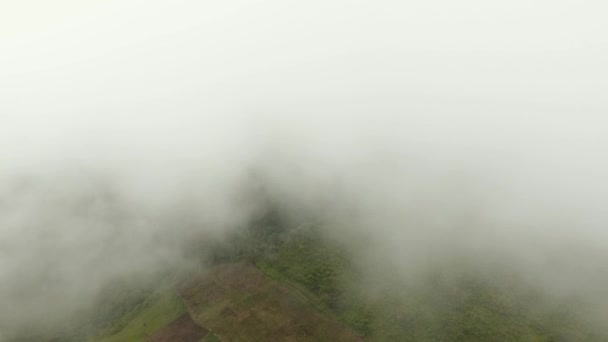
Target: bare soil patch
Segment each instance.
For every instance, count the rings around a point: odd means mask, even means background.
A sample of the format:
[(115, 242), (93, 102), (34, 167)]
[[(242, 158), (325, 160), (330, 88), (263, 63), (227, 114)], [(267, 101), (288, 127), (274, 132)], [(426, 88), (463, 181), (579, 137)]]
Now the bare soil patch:
[(180, 288), (180, 294), (194, 321), (200, 325), (207, 327), (224, 341), (361, 341), (360, 337), (330, 315), (319, 311), (302, 295), (287, 286), (269, 278), (252, 264), (242, 262), (220, 265)]

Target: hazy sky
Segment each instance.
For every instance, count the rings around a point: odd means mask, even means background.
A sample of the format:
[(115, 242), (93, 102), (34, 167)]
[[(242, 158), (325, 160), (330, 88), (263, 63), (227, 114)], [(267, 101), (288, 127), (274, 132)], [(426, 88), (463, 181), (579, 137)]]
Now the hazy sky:
[[(553, 130), (577, 129), (577, 139), (591, 139), (601, 132), (606, 106), (608, 39), (605, 34), (608, 25), (603, 18), (608, 6), (592, 1), (511, 1), (507, 3), (430, 1), (406, 2), (320, 1), (299, 2), (281, 1), (234, 1), (218, 3), (186, 1), (100, 1), (83, 3), (74, 1), (23, 1), (2, 3), (0, 13), (0, 108), (4, 157), (69, 157), (73, 148), (98, 148), (103, 153), (180, 153), (181, 144), (200, 144), (199, 125), (244, 126), (244, 117), (316, 115), (296, 111), (304, 106), (331, 100), (337, 107), (329, 115), (336, 117), (354, 110), (374, 121), (374, 116), (399, 117), (440, 123), (441, 129), (450, 130), (452, 125), (442, 124), (446, 117), (457, 117), (456, 125), (470, 125), (459, 116), (471, 117), (471, 139), (483, 134), (504, 136), (510, 145), (520, 132), (529, 135), (557, 135)], [(527, 126), (530, 121), (543, 126), (543, 132)], [(502, 129), (501, 119), (518, 130)], [(330, 106), (321, 105), (311, 111), (317, 113)]]
[[(20, 310), (0, 310), (0, 321), (25, 323), (25, 319), (47, 315), (36, 307), (37, 298), (58, 298), (48, 308), (70, 313), (68, 302), (90, 296), (113, 276), (169, 260), (180, 261), (178, 242), (198, 233), (218, 232), (243, 225), (254, 206), (235, 202), (252, 169), (262, 172), (277, 197), (299, 210), (333, 211), (336, 222), (347, 221), (350, 231), (374, 234), (369, 251), (383, 260), (409, 260), (405, 272), (432, 255), (463, 252), (504, 260), (569, 292), (588, 292), (597, 297), (608, 282), (597, 277), (607, 242), (608, 116), (608, 5), (602, 1), (332, 1), (22, 1), (0, 2), (0, 301)], [(556, 261), (567, 266), (540, 272)], [(347, 220), (354, 209), (358, 222)], [(574, 249), (588, 253), (563, 253)]]

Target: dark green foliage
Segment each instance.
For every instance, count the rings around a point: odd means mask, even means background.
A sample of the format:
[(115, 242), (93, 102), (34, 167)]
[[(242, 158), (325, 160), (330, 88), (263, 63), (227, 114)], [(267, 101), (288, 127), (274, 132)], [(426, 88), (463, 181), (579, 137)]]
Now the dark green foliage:
[(201, 252), (201, 256), (204, 262), (214, 264), (244, 260), (253, 261), (275, 254), (282, 243), (282, 240), (289, 230), (288, 226), (276, 211), (269, 209), (252, 221), (250, 225), (246, 228), (236, 231), (221, 238), (202, 241), (198, 248)]
[(374, 321), (376, 316), (372, 310), (361, 305), (361, 304), (344, 307), (338, 312), (341, 313), (341, 318), (343, 322), (344, 322), (354, 330), (361, 335), (366, 337), (372, 335)]
[[(404, 283), (398, 276), (391, 279), (367, 279), (350, 257), (347, 251), (323, 236), (319, 230), (301, 225), (292, 226), (275, 211), (269, 210), (246, 229), (241, 230), (224, 239), (204, 242), (200, 245), (201, 255), (207, 263), (218, 264), (243, 260), (253, 263), (270, 277), (283, 283), (295, 291), (295, 295), (286, 301), (286, 306), (296, 311), (311, 304), (329, 318), (338, 320), (367, 340), (376, 341), (601, 341), (608, 340), (594, 334), (577, 319), (577, 307), (573, 304), (555, 305), (542, 294), (523, 287), (516, 279), (483, 276), (473, 268), (468, 270), (450, 266), (427, 270), (415, 283)], [(115, 322), (114, 329), (121, 330), (128, 321), (123, 321), (124, 313), (137, 311), (147, 293), (130, 292), (99, 306), (100, 318), (90, 323), (91, 327), (102, 327), (108, 322)], [(251, 295), (241, 305), (254, 307), (261, 302), (273, 300), (259, 295)], [(210, 334), (204, 341), (213, 341), (217, 336)], [(391, 271), (379, 272), (390, 278)], [(374, 284), (373, 291), (369, 291), (370, 283)], [(510, 286), (501, 286), (505, 282)]]
[(523, 288), (509, 292), (472, 272), (452, 272), (447, 276), (438, 271), (427, 279), (409, 287), (389, 283), (374, 296), (369, 296), (358, 285), (365, 280), (348, 259), (345, 252), (324, 238), (314, 229), (285, 232), (275, 254), (258, 256), (258, 266), (272, 277), (296, 287), (303, 287), (324, 312), (337, 318), (367, 339), (384, 341), (602, 341), (576, 323), (574, 318), (563, 315), (543, 302), (533, 302), (522, 295), (527, 292)]

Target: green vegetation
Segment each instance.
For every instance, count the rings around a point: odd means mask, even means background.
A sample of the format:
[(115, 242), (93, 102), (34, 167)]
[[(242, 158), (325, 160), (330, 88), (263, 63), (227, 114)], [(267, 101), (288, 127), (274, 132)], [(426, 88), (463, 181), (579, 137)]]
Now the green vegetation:
[(134, 341), (143, 341), (145, 337), (176, 319), (187, 310), (174, 289), (165, 289), (153, 294), (131, 310), (113, 322), (110, 328), (103, 333), (98, 337), (93, 339), (93, 341), (115, 342)]
[[(228, 239), (209, 242), (201, 248), (201, 256), (212, 272), (194, 279), (192, 284), (178, 294), (171, 287), (153, 292), (132, 292), (116, 301), (100, 307), (104, 322), (111, 322), (94, 341), (143, 341), (146, 336), (170, 323), (187, 311), (196, 323), (211, 331), (202, 341), (211, 342), (225, 338), (237, 340), (281, 340), (288, 336), (306, 340), (329, 340), (336, 336), (349, 341), (357, 338), (354, 333), (365, 340), (380, 341), (605, 341), (576, 319), (576, 305), (556, 306), (545, 296), (522, 286), (515, 278), (484, 278), (471, 269), (443, 265), (427, 272), (414, 284), (397, 279), (367, 279), (349, 256), (346, 250), (322, 236), (319, 230), (300, 227), (291, 229), (276, 215), (268, 215), (248, 229), (236, 233)], [(379, 272), (390, 277), (391, 271)], [(372, 292), (368, 283), (374, 283)]]
[(210, 333), (205, 337), (203, 338), (202, 342), (221, 342), (221, 340), (215, 334), (211, 333)]
[(257, 266), (271, 277), (298, 289), (322, 311), (335, 317), (367, 339), (375, 341), (542, 341), (585, 341), (600, 340), (597, 336), (593, 336), (572, 317), (562, 314), (539, 299), (531, 300), (522, 289), (507, 293), (504, 289), (477, 276), (464, 272), (455, 276), (429, 276), (428, 280), (407, 288), (404, 284), (388, 284), (374, 295), (368, 295), (360, 285), (364, 280), (354, 266), (349, 263), (345, 252), (321, 237), (314, 229), (291, 235), (282, 242), (275, 253), (262, 255), (258, 258)]

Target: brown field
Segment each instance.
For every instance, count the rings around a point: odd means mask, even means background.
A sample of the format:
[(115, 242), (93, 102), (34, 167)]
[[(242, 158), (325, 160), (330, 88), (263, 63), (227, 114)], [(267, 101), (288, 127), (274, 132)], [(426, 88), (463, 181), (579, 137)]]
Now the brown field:
[[(362, 339), (342, 324), (318, 311), (306, 298), (295, 291), (269, 278), (253, 265), (246, 263), (234, 263), (217, 266), (208, 273), (191, 281), (180, 288), (180, 295), (188, 309), (193, 321), (217, 335), (223, 341), (358, 341)], [(167, 327), (163, 336), (169, 336), (170, 331), (181, 329), (177, 323), (174, 328)], [(161, 339), (152, 341), (166, 341)]]

